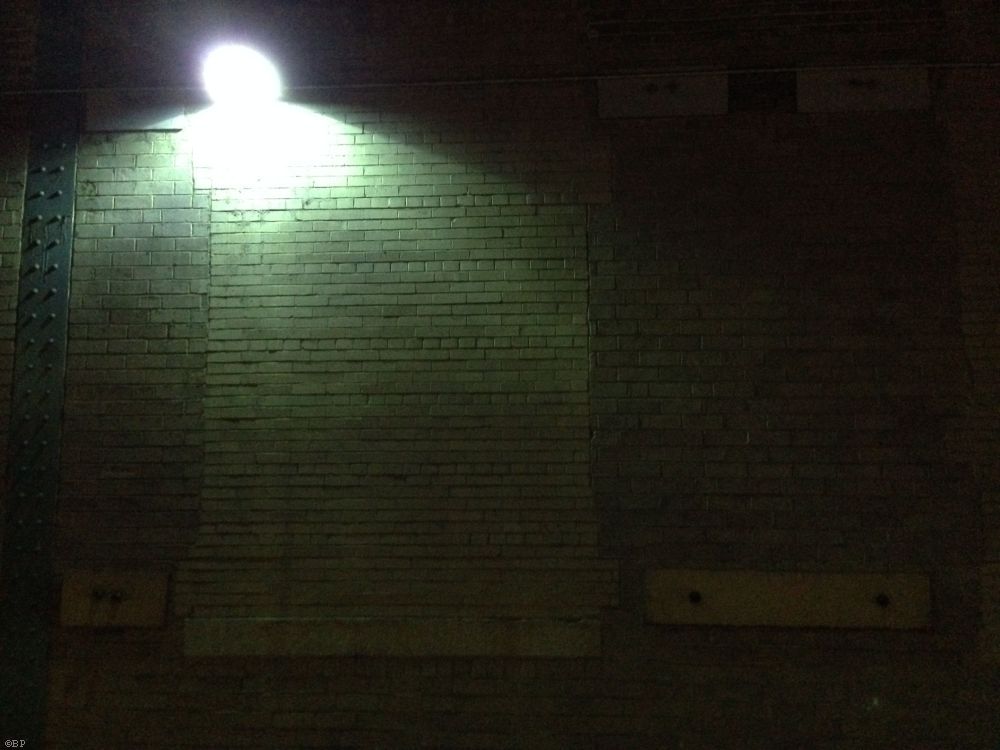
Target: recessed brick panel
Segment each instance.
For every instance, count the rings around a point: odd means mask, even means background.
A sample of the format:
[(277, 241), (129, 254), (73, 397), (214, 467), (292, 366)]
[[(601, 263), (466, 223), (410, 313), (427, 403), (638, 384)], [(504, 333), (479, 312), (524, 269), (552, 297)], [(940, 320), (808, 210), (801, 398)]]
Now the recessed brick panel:
[(615, 603), (615, 565), (599, 558), (597, 525), (589, 489), (586, 194), (600, 190), (591, 174), (607, 164), (596, 144), (570, 148), (541, 116), (557, 106), (579, 107), (578, 91), (567, 89), (539, 107), (530, 120), (485, 125), (486, 112), (438, 100), (445, 111), (423, 120), (408, 97), (386, 108), (274, 109), (273, 119), (302, 127), (309, 158), (300, 158), (276, 129), (237, 126), (259, 151), (254, 191), (235, 180), (244, 165), (222, 164), (222, 147), (210, 147), (209, 121), (191, 125), (197, 185), (212, 191), (212, 263), (205, 404), (205, 479), (198, 539), (178, 578), (178, 611), (197, 617), (438, 616), (474, 613), (484, 615), (582, 616)]
[[(978, 499), (961, 465), (945, 447), (953, 419), (960, 413), (966, 381), (958, 296), (958, 257), (937, 219), (949, 207), (947, 175), (935, 146), (941, 136), (930, 117), (888, 114), (854, 118), (742, 113), (691, 125), (631, 125), (617, 142), (615, 203), (593, 214), (591, 251), (592, 399), (595, 428), (593, 472), (598, 501), (617, 520), (610, 528), (615, 542), (664, 567), (749, 564), (820, 570), (933, 564), (943, 558), (971, 560), (978, 549)], [(934, 511), (944, 502), (952, 509), (946, 518)]]
[[(980, 495), (984, 522), (982, 589), (983, 628), (978, 641), (986, 658), (995, 664), (1000, 663), (1000, 651), (997, 646), (1000, 623), (1000, 582), (997, 563), (1000, 558), (1000, 400), (1000, 328), (995, 324), (1000, 314), (1000, 267), (994, 245), (1000, 229), (999, 213), (991, 208), (1000, 196), (999, 159), (988, 134), (996, 127), (995, 97), (977, 95), (984, 87), (995, 89), (998, 84), (980, 73), (949, 76), (949, 101), (956, 105), (945, 120), (955, 203), (954, 241), (961, 251), (962, 262), (959, 271), (962, 299), (962, 330), (970, 376), (970, 398), (952, 434), (951, 450), (968, 462)], [(974, 102), (982, 103), (977, 111)]]

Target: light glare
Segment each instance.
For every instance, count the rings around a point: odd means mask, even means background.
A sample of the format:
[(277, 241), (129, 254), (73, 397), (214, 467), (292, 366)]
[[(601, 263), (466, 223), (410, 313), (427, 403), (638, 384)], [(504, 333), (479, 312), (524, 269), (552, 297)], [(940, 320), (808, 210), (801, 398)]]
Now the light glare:
[(261, 102), (248, 109), (241, 106), (212, 105), (188, 117), (187, 128), (191, 143), (197, 183), (211, 188), (246, 190), (262, 189), (264, 193), (273, 188), (341, 186), (345, 184), (351, 160), (353, 138), (344, 125), (333, 118), (303, 106), (280, 101)]
[(204, 85), (212, 101), (218, 104), (249, 104), (275, 100), (281, 97), (281, 83), (277, 70), (269, 60), (257, 51), (243, 45), (226, 45), (214, 49), (205, 59), (203, 70)]

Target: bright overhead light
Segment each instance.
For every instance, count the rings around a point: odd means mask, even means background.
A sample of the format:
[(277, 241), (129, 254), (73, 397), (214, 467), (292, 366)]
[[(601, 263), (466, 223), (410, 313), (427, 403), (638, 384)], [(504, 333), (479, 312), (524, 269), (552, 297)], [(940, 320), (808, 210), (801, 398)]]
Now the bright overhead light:
[(205, 59), (203, 67), (203, 79), (205, 87), (212, 101), (219, 104), (252, 104), (275, 100), (281, 97), (281, 82), (277, 69), (264, 55), (246, 46), (232, 44), (218, 47), (211, 51)]

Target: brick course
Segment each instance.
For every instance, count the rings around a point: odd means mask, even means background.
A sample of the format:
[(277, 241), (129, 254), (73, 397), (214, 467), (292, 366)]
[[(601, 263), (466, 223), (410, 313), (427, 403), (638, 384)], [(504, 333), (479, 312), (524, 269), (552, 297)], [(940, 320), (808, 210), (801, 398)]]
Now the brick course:
[(10, 146), (0, 152), (0, 301), (0, 392), (7, 394), (0, 402), (0, 466), (6, 476), (11, 405), (9, 396), (12, 382), (18, 281), (22, 235), (22, 216), (23, 212), (27, 141), (21, 132), (0, 130), (0, 136)]

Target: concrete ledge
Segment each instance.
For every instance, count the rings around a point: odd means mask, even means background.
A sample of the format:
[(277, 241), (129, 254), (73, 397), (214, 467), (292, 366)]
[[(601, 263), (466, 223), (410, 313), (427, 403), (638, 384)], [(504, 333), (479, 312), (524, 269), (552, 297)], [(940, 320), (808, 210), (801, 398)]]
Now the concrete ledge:
[(184, 648), (186, 656), (335, 656), (448, 657), (492, 656), (558, 658), (591, 657), (600, 655), (600, 625), (595, 621), (440, 618), (436, 619), (380, 618), (326, 618), (304, 619), (236, 618), (190, 618), (185, 621)]
[(646, 582), (646, 615), (648, 621), (669, 624), (841, 628), (876, 628), (917, 629), (930, 626), (930, 578), (923, 574), (856, 574), (788, 573), (756, 571), (657, 570), (648, 572)]

